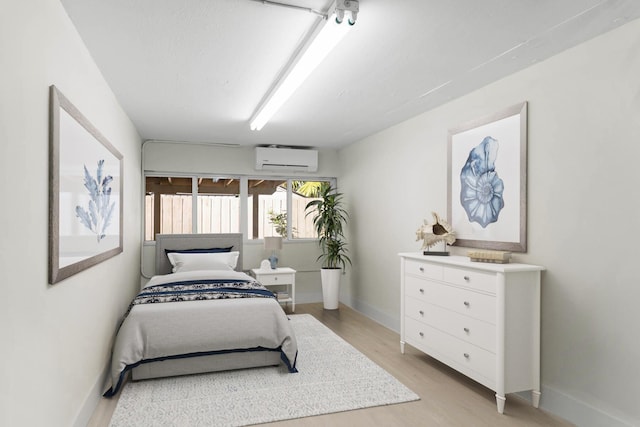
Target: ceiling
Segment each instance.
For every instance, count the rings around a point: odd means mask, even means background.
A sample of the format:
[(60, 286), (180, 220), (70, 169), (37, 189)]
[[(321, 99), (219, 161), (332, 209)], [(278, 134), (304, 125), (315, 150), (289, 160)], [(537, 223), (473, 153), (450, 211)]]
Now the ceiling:
[[(220, 144), (312, 146), (319, 148), (339, 148), (474, 90), (636, 18), (640, 17), (640, 0), (360, 0), (360, 12), (354, 28), (261, 131), (250, 131), (248, 119), (318, 17), (314, 13), (247, 0), (61, 0), (103, 75), (143, 139), (201, 142)], [(279, 0), (291, 4), (326, 11), (331, 0)]]

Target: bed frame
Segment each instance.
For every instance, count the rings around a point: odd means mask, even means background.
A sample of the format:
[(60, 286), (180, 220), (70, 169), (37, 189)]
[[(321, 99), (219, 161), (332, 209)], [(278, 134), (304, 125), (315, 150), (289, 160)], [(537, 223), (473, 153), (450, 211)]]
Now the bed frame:
[[(279, 365), (281, 360), (279, 352), (243, 352), (237, 353), (203, 356), (161, 361), (142, 364), (131, 370), (131, 380), (136, 380), (220, 371), (255, 367)], [(172, 267), (165, 253), (165, 249), (199, 249), (232, 246), (232, 251), (240, 251), (236, 267), (236, 271), (243, 271), (243, 236), (239, 233), (229, 233), (225, 234), (157, 234), (156, 239), (156, 274), (166, 274), (171, 273)]]

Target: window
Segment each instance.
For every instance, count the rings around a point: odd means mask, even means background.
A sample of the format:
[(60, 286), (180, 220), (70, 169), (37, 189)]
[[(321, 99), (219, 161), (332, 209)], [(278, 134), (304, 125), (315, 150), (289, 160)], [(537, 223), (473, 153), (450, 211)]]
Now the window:
[(292, 195), (291, 224), (295, 232), (294, 238), (317, 238), (313, 222), (313, 214), (307, 215), (305, 210), (306, 206), (310, 201), (318, 199), (319, 191), (326, 186), (330, 185), (334, 182), (326, 181), (292, 181)]
[(266, 236), (280, 236), (290, 239), (316, 238), (312, 215), (307, 216), (305, 209), (308, 202), (315, 199), (323, 186), (330, 185), (332, 181), (302, 181), (290, 179), (282, 180), (248, 179), (248, 209), (249, 239), (260, 239)]
[(240, 231), (240, 211), (239, 194), (240, 182), (238, 178), (204, 177), (146, 177), (145, 214), (145, 240), (155, 240), (155, 234), (227, 233)]
[[(309, 181), (281, 178), (260, 178), (197, 176), (147, 176), (145, 180), (146, 187), (145, 204), (145, 240), (155, 240), (155, 234), (222, 233), (243, 232), (249, 240), (261, 239), (267, 236), (280, 236), (290, 239), (307, 239), (316, 237), (311, 215), (306, 216), (305, 207), (309, 201), (314, 200), (322, 186), (333, 184), (336, 180)], [(241, 204), (242, 194), (246, 194), (246, 208)], [(241, 224), (243, 216), (246, 220), (246, 224)], [(244, 215), (241, 209), (247, 209)]]
[(240, 231), (240, 180), (236, 178), (198, 178), (197, 209), (198, 233), (228, 233)]
[[(278, 236), (287, 237), (286, 217), (287, 205), (287, 180), (282, 180), (248, 179), (248, 206), (247, 213), (248, 223), (248, 239), (260, 239), (266, 236)], [(283, 215), (286, 215), (283, 221)]]

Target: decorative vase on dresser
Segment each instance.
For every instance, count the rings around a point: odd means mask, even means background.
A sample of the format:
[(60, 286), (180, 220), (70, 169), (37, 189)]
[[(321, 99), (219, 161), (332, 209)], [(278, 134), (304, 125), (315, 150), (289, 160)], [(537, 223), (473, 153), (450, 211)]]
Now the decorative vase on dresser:
[(440, 257), (423, 255), (419, 253), (401, 253), (401, 352), (404, 353), (405, 343), (435, 358), (476, 381), (495, 391), (498, 412), (503, 413), (507, 393), (531, 390), (533, 406), (538, 408), (540, 395), (540, 278), (543, 267), (517, 263), (497, 264), (472, 262), (466, 257), (458, 256)]

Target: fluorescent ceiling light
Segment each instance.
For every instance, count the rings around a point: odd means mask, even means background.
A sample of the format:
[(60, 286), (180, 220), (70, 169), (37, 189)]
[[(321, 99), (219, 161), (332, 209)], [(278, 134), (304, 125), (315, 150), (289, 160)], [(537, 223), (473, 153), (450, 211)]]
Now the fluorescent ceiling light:
[(338, 25), (335, 13), (326, 18), (322, 18), (305, 42), (299, 52), (289, 64), (275, 85), (259, 106), (250, 123), (251, 130), (260, 130), (271, 118), (339, 42), (353, 26), (346, 22)]

